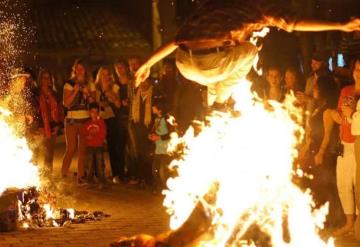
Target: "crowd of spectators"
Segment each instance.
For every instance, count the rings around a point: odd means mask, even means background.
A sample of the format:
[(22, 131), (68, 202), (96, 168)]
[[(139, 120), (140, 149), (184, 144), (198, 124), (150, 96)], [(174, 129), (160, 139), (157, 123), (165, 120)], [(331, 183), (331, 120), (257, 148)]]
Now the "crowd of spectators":
[(273, 65), (268, 67), (263, 77), (255, 79), (253, 90), (266, 101), (271, 100), (282, 102), (287, 94), (292, 91), (296, 99), (295, 104), (304, 110), (303, 125), (305, 132), (305, 139), (299, 148), (299, 156), (296, 164), (305, 172), (306, 176), (299, 180), (299, 184), (304, 190), (311, 189), (317, 206), (323, 205), (329, 201), (329, 214), (326, 222), (327, 226), (335, 228), (334, 236), (342, 236), (348, 234), (353, 234), (357, 211), (356, 206), (359, 200), (355, 196), (358, 190), (356, 183), (356, 158), (360, 153), (360, 146), (355, 144), (358, 138), (360, 101), (360, 58), (349, 59), (346, 67), (338, 67), (331, 64), (328, 56), (323, 52), (314, 52), (311, 63), (311, 74), (306, 77), (298, 68), (289, 67), (284, 69)]
[[(77, 153), (77, 170), (75, 174), (79, 185), (98, 184), (101, 189), (110, 183), (127, 183), (141, 188), (150, 187), (157, 193), (164, 187), (167, 171), (163, 168), (171, 162), (166, 150), (166, 145), (175, 126), (167, 124), (170, 114), (177, 119), (176, 131), (184, 133), (191, 124), (194, 119), (201, 119), (206, 111), (203, 98), (206, 88), (199, 86), (195, 83), (187, 80), (179, 74), (172, 60), (163, 61), (158, 78), (150, 78), (143, 82), (139, 88), (134, 88), (134, 79), (135, 73), (142, 63), (139, 57), (132, 57), (127, 60), (118, 60), (113, 65), (101, 66), (94, 71), (90, 70), (85, 61), (78, 59), (73, 63), (69, 77), (63, 84), (63, 88), (57, 88), (52, 73), (47, 69), (40, 69), (37, 77), (25, 69), (19, 68), (14, 70), (11, 77), (11, 82), (4, 90), (3, 98), (9, 108), (13, 113), (14, 125), (20, 135), (26, 136), (34, 153), (33, 158), (35, 163), (40, 165), (45, 176), (51, 177), (53, 173), (54, 154), (57, 137), (64, 134), (66, 145), (65, 153), (63, 157), (60, 176), (65, 179), (71, 176), (69, 171), (74, 157)], [(109, 172), (105, 172), (105, 160), (109, 161)], [(108, 160), (104, 157), (107, 152)]]
[[(169, 172), (166, 168), (171, 158), (165, 149), (172, 131), (176, 130), (180, 134), (185, 132), (195, 119), (202, 119), (208, 110), (207, 103), (207, 88), (183, 78), (172, 60), (164, 61), (160, 70), (159, 77), (146, 79), (138, 88), (134, 88), (134, 76), (142, 61), (137, 57), (132, 57), (127, 60), (120, 60), (111, 65), (102, 66), (95, 71), (90, 71), (84, 60), (75, 60), (69, 78), (63, 85), (62, 96), (56, 90), (52, 73), (46, 69), (40, 69), (37, 79), (24, 70), (18, 69), (12, 75), (12, 81), (4, 96), (16, 119), (22, 116), (24, 120), (16, 123), (25, 123), (24, 133), (31, 143), (41, 143), (40, 148), (34, 148), (36, 154), (43, 150), (43, 164), (44, 174), (51, 176), (53, 168), (54, 150), (57, 136), (65, 133), (66, 147), (61, 169), (61, 177), (65, 179), (69, 176), (69, 169), (74, 156), (78, 151), (77, 180), (79, 185), (95, 183), (104, 188), (109, 183), (126, 183), (142, 188), (150, 187), (156, 193), (163, 189)], [(308, 174), (312, 175), (314, 179), (302, 178), (299, 183), (303, 189), (310, 188), (318, 206), (330, 201), (330, 211), (327, 222), (330, 227), (341, 227), (333, 234), (341, 236), (352, 232), (356, 213), (355, 199), (356, 155), (359, 155), (360, 103), (357, 104), (360, 94), (360, 59), (349, 61), (346, 67), (329, 70), (328, 57), (320, 52), (316, 52), (311, 63), (312, 73), (306, 77), (300, 68), (294, 67), (269, 66), (262, 77), (253, 78), (253, 91), (265, 101), (271, 100), (282, 102), (287, 94), (292, 93), (296, 98), (296, 104), (304, 110), (305, 141), (299, 146), (299, 156), (297, 164)], [(110, 173), (105, 172), (104, 152), (108, 152)], [(177, 122), (175, 126), (168, 124), (170, 115), (174, 116)]]

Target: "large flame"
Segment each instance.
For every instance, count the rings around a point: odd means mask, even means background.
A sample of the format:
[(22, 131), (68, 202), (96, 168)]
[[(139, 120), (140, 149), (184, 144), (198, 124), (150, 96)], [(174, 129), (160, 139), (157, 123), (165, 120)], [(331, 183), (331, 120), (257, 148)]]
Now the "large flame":
[[(300, 111), (292, 105), (294, 97), (288, 96), (284, 104), (273, 102), (265, 104), (250, 92), (250, 82), (242, 81), (233, 96), (237, 103), (235, 109), (240, 112), (240, 116), (218, 113), (208, 117), (208, 124), (203, 124), (201, 132), (196, 137), (191, 127), (183, 137), (173, 137), (171, 142), (170, 149), (174, 149), (180, 144), (185, 147), (181, 159), (174, 160), (171, 164), (171, 168), (177, 170), (177, 177), (167, 180), (168, 190), (164, 191), (165, 197), (164, 203), (171, 218), (170, 229), (177, 229), (185, 222), (198, 203), (202, 204), (212, 221), (213, 239), (202, 242), (201, 246), (232, 246), (248, 246), (240, 240), (251, 225), (255, 224), (264, 232), (271, 236), (271, 245), (276, 246), (332, 246), (332, 240), (325, 244), (318, 235), (318, 230), (322, 228), (327, 209), (315, 210), (310, 194), (302, 192), (292, 181), (294, 160), (297, 155), (296, 146), (303, 136), (303, 130), (296, 120), (300, 118)], [(284, 232), (284, 218), (288, 226), (288, 232)], [(284, 240), (284, 234), (289, 234), (289, 240)], [(207, 199), (210, 191), (212, 195), (212, 200)]]
[(0, 108), (0, 155), (1, 159), (0, 188), (0, 196), (7, 188), (15, 188), (40, 187), (40, 180), (38, 167), (31, 163), (32, 153), (30, 150), (24, 137), (20, 138), (14, 133), (14, 131), (6, 120), (11, 114), (7, 109)]

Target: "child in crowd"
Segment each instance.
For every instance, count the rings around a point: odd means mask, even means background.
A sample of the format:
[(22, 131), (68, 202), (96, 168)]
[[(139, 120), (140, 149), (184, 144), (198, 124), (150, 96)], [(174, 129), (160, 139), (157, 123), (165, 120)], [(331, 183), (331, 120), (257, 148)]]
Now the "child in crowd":
[(152, 107), (152, 111), (155, 116), (154, 124), (152, 130), (151, 134), (149, 134), (149, 139), (155, 143), (155, 153), (152, 166), (152, 170), (154, 181), (154, 193), (157, 193), (161, 190), (166, 187), (166, 181), (169, 177), (168, 175), (167, 166), (170, 164), (171, 158), (167, 151), (168, 143), (170, 139), (170, 134), (173, 130), (172, 126), (168, 123), (167, 119), (168, 117), (166, 107), (166, 103), (163, 99), (159, 98), (154, 100)]
[(99, 115), (99, 105), (94, 102), (89, 104), (89, 110), (90, 120), (85, 123), (84, 129), (86, 140), (86, 156), (87, 174), (87, 178), (88, 182), (92, 182), (95, 174), (96, 174), (100, 189), (104, 188), (105, 178), (105, 168), (103, 151), (106, 135), (106, 126), (104, 121)]

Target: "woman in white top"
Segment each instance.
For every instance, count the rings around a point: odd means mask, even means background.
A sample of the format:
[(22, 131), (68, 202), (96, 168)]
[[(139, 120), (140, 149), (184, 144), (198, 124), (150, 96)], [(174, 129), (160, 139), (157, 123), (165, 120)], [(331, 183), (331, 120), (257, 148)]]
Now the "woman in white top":
[(93, 102), (95, 97), (95, 87), (92, 82), (90, 74), (82, 60), (76, 60), (73, 65), (70, 79), (64, 84), (63, 99), (63, 103), (67, 111), (65, 123), (66, 151), (64, 157), (62, 167), (62, 176), (66, 177), (73, 158), (78, 147), (79, 156), (78, 163), (78, 170), (77, 174), (78, 178), (78, 183), (80, 184), (84, 182), (83, 178), (85, 174), (84, 166), (85, 164), (85, 155), (86, 149), (84, 127), (83, 129), (84, 123), (88, 120), (89, 116), (87, 107), (88, 103)]

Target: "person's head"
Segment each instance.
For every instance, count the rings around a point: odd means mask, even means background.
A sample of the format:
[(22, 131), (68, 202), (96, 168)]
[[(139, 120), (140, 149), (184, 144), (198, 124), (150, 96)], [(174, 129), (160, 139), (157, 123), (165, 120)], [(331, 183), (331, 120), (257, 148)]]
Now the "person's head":
[(324, 76), (319, 76), (315, 84), (314, 85), (313, 96), (315, 100), (319, 101), (323, 101), (327, 103), (327, 104), (330, 108), (335, 107), (336, 107), (338, 99), (338, 86), (333, 76), (327, 75), (322, 75)]
[(98, 118), (99, 114), (99, 107), (98, 103), (94, 102), (90, 103), (88, 107), (89, 111), (90, 118), (93, 120), (96, 120)]
[(142, 92), (144, 92), (148, 90), (150, 88), (151, 84), (152, 84), (150, 79), (149, 78), (147, 79), (140, 84), (140, 87), (139, 87)]
[(167, 60), (169, 61), (165, 61), (162, 66), (160, 71), (160, 75), (161, 79), (163, 77), (174, 77), (175, 75), (175, 64), (171, 61)]
[(101, 67), (100, 67), (97, 74), (95, 83), (100, 86), (104, 89), (108, 89), (114, 82), (114, 78), (112, 73), (110, 69), (110, 68), (103, 66)]
[(114, 69), (117, 75), (120, 76), (126, 76), (128, 73), (128, 66), (126, 61), (124, 60), (119, 60), (114, 63)]
[(134, 57), (130, 57), (128, 60), (129, 68), (129, 72), (130, 70), (131, 75), (135, 75), (136, 71), (140, 68), (141, 64), (141, 59), (139, 57), (135, 56)]
[(167, 114), (168, 110), (167, 104), (165, 100), (162, 96), (156, 96), (158, 97), (154, 97), (152, 104), (152, 110), (153, 114), (157, 115), (158, 117), (165, 116), (163, 115)]
[(52, 89), (54, 85), (53, 81), (53, 77), (50, 71), (46, 69), (40, 69), (38, 76), (38, 84), (42, 92), (47, 92)]
[(84, 61), (80, 59), (76, 59), (72, 67), (71, 75), (71, 79), (76, 81), (79, 82), (84, 82), (88, 80), (90, 78), (89, 73), (86, 66)]
[(352, 74), (353, 79), (355, 83), (355, 85), (359, 85), (360, 88), (360, 57), (357, 57), (357, 58), (353, 60), (351, 68)]
[(294, 91), (299, 90), (300, 84), (300, 72), (294, 68), (293, 68), (290, 67), (285, 70), (284, 78), (285, 86), (287, 90), (292, 90)]
[(266, 75), (266, 79), (268, 83), (269, 87), (280, 87), (281, 85), (281, 83), (282, 77), (280, 68), (275, 66), (272, 66), (268, 68)]
[(313, 54), (311, 62), (311, 66), (312, 72), (316, 72), (315, 73), (323, 69), (327, 69), (326, 68), (328, 61), (327, 62), (328, 57), (325, 52), (322, 52), (318, 51)]

